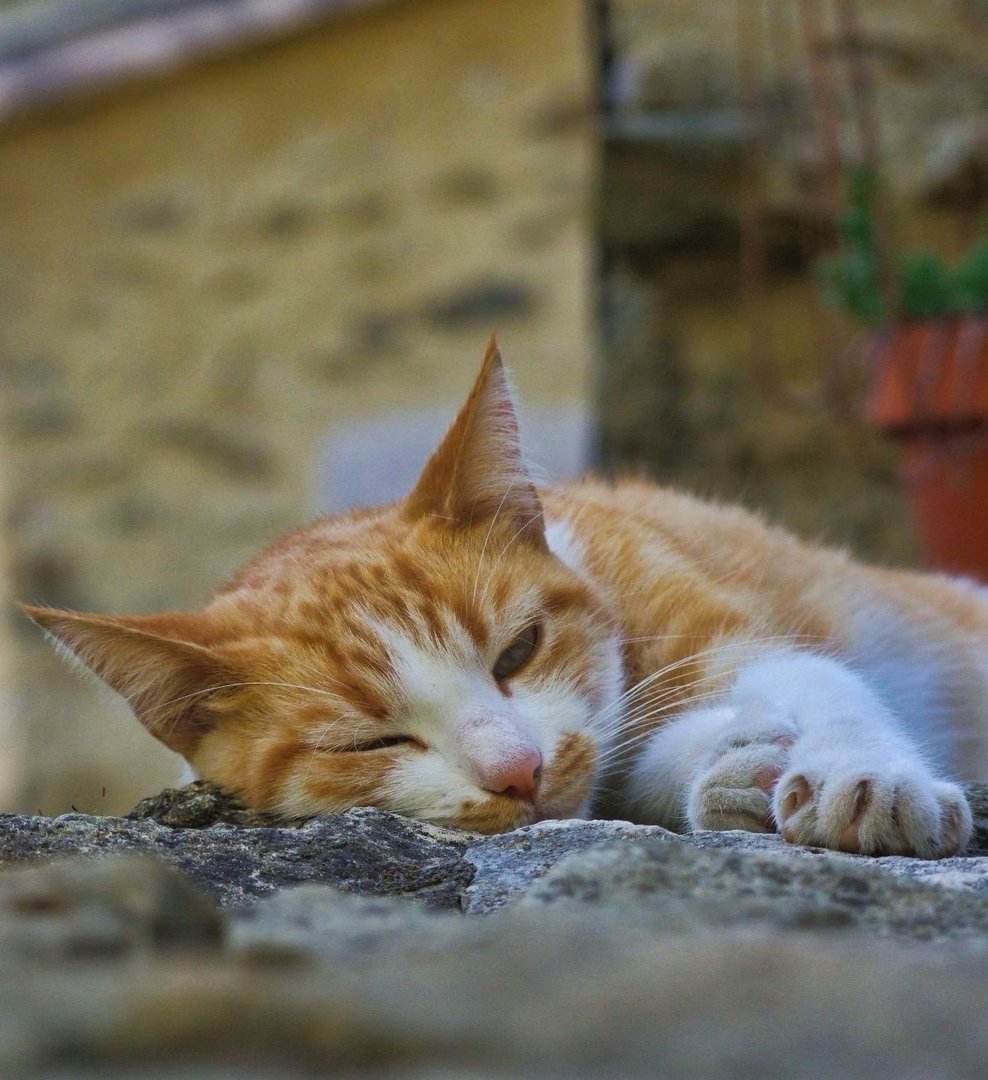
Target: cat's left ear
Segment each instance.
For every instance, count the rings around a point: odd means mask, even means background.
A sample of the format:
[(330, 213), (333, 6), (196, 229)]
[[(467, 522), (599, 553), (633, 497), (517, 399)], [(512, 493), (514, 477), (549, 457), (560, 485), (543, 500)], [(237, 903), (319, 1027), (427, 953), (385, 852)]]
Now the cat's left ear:
[(96, 675), (126, 699), (145, 728), (169, 748), (188, 757), (204, 734), (215, 722), (216, 695), (238, 680), (238, 676), (207, 642), (208, 623), (201, 613), (167, 613), (160, 615), (95, 615), (21, 605), (22, 610), (43, 628), (59, 649)]
[(542, 506), (522, 456), (516, 410), (496, 341), (492, 335), (480, 372), (469, 396), (440, 445), (426, 465), (404, 508), (408, 517), (435, 515), (464, 524), (480, 524), (498, 519), (514, 526), (519, 540), (544, 548), (546, 544)]

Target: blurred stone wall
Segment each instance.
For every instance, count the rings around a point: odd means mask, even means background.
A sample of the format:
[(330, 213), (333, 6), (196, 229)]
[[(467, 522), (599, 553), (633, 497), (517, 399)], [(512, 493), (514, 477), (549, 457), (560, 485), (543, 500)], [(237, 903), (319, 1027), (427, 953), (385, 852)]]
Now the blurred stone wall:
[[(13, 598), (86, 610), (146, 610), (197, 605), (257, 547), (310, 516), (327, 433), (350, 419), (408, 407), (454, 408), (469, 385), (494, 327), (523, 394), (532, 403), (574, 400), (583, 392), (589, 345), (590, 66), (583, 6), (578, 0), (414, 0), (325, 21), (307, 32), (26, 116), (0, 129), (0, 391), (2, 395), (3, 533)], [(58, 662), (6, 598), (2, 637), (12, 654), (22, 747), (16, 790), (0, 793), (5, 809), (114, 811), (175, 776), (178, 761), (143, 733), (119, 702), (106, 703)]]
[[(601, 366), (602, 456), (614, 472), (637, 468), (720, 498), (744, 500), (808, 535), (847, 545), (872, 558), (911, 563), (917, 555), (889, 448), (869, 433), (839, 419), (819, 401), (824, 382), (856, 328), (820, 317), (813, 268), (808, 264), (820, 194), (824, 140), (811, 97), (808, 57), (799, 21), (801, 6), (785, 0), (752, 0), (698, 5), (687, 0), (614, 0), (609, 4), (614, 61), (609, 88), (613, 109), (605, 136), (600, 226), (610, 264), (606, 362)], [(960, 0), (860, 0), (861, 59), (873, 83), (886, 216), (900, 248), (922, 243), (949, 255), (961, 247), (988, 206), (988, 11)], [(739, 218), (752, 181), (744, 172), (738, 13), (761, 24), (764, 49), (754, 59), (761, 85), (765, 154), (760, 201), (769, 268), (760, 346), (779, 369), (771, 387), (760, 386), (749, 361), (752, 312), (739, 291)], [(825, 60), (841, 48), (831, 15), (837, 5), (821, 3), (820, 53)], [(770, 395), (780, 383), (806, 407), (785, 407)], [(843, 153), (855, 153), (854, 129), (843, 112)], [(846, 67), (833, 70), (846, 103)]]

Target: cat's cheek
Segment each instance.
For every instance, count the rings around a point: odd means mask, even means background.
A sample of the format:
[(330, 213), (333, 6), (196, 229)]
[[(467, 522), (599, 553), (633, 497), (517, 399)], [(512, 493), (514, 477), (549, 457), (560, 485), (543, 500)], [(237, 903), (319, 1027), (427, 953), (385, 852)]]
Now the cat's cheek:
[(327, 755), (306, 755), (297, 759), (295, 768), (291, 769), (277, 788), (282, 810), (292, 809), (302, 813), (334, 812), (356, 806), (371, 806), (388, 808), (384, 794), (392, 764), (387, 754), (352, 752)]
[(527, 686), (520, 687), (515, 700), (531, 730), (538, 732), (544, 744), (551, 746), (569, 734), (584, 733), (591, 737), (599, 752), (605, 751), (608, 742), (613, 742), (620, 726), (619, 710), (624, 680), (620, 646), (616, 635), (606, 634), (591, 642), (584, 642), (582, 655), (572, 657)]
[(262, 791), (257, 783), (257, 749), (253, 742), (231, 727), (223, 726), (205, 734), (186, 758), (191, 769), (201, 778), (214, 783), (237, 796), (248, 805), (261, 809), (268, 809), (266, 792)]

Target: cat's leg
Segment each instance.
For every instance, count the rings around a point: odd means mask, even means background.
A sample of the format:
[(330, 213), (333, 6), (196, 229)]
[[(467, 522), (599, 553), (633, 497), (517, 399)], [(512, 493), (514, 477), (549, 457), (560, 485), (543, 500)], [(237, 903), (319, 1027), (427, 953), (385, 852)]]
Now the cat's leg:
[[(835, 659), (792, 651), (765, 657), (745, 665), (720, 709), (686, 712), (653, 736), (637, 763), (632, 782), (641, 805), (661, 820), (678, 798), (686, 824), (692, 828), (742, 828), (760, 832), (775, 827), (791, 842), (873, 854), (909, 853), (938, 858), (962, 849), (971, 834), (971, 814), (961, 788), (936, 776), (916, 746), (900, 729), (894, 717), (862, 678)], [(648, 785), (657, 782), (661, 793), (649, 799)]]
[(970, 809), (961, 787), (938, 776), (913, 740), (903, 731), (897, 720), (863, 678), (835, 659), (799, 652), (756, 661), (740, 674), (733, 695), (743, 710), (757, 709), (773, 698), (798, 719), (799, 735), (791, 749), (789, 761), (775, 788), (772, 812), (783, 836), (789, 841), (869, 854), (909, 854), (932, 859), (954, 854), (965, 847), (973, 829)]

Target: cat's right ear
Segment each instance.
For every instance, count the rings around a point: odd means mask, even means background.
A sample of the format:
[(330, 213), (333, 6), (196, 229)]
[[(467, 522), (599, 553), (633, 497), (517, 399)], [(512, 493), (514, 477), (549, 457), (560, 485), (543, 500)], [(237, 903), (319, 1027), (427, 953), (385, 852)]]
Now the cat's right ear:
[(95, 615), (22, 605), (22, 610), (44, 630), (59, 651), (101, 678), (112, 689), (123, 696), (148, 731), (175, 752), (188, 756), (212, 722), (209, 705), (213, 694), (238, 680), (227, 664), (206, 644), (200, 643), (203, 616), (177, 613), (157, 616)]
[(492, 335), (479, 375), (466, 401), (405, 502), (405, 514), (411, 518), (428, 515), (463, 524), (479, 524), (500, 519), (511, 524), (519, 541), (546, 549), (542, 506), (522, 455), (516, 409), (495, 338)]

